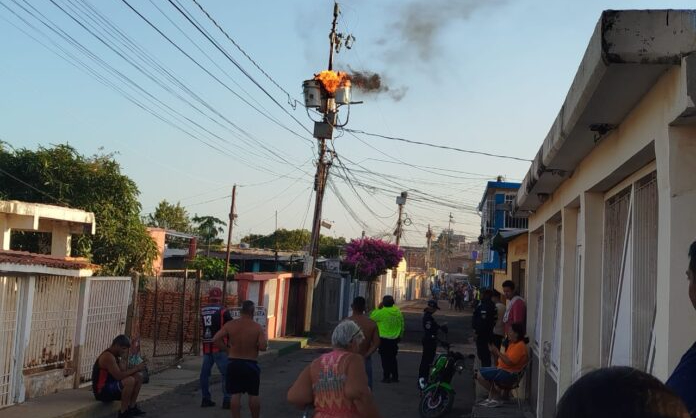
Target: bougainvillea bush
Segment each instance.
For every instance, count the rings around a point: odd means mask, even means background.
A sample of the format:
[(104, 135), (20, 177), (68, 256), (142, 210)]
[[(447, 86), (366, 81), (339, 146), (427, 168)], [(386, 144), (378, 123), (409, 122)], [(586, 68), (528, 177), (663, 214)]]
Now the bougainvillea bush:
[(344, 262), (356, 270), (358, 279), (367, 281), (371, 281), (384, 274), (387, 270), (398, 266), (403, 256), (403, 251), (393, 244), (378, 239), (370, 238), (363, 238), (361, 239), (353, 239), (346, 245), (346, 257)]

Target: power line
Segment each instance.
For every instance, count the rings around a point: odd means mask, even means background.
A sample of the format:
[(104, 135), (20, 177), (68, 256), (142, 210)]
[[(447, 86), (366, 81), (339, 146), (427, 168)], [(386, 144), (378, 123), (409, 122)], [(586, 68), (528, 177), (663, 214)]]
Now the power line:
[[(208, 34), (195, 22), (176, 4), (172, 0), (168, 0), (171, 5), (177, 9), (182, 16), (187, 20), (217, 49), (254, 84), (274, 103), (285, 113), (291, 118), (303, 129), (312, 136), (312, 132), (283, 106), (255, 79), (223, 48)], [(301, 136), (293, 131), (292, 132), (298, 136), (311, 142), (311, 140)], [(126, 0), (121, 1), (126, 2)]]
[(367, 135), (368, 136), (381, 138), (395, 141), (399, 141), (416, 145), (421, 145), (434, 148), (450, 150), (464, 153), (480, 155), (491, 157), (507, 159), (528, 162), (532, 162), (533, 160), (511, 156), (496, 154), (480, 151), (469, 150), (453, 147), (416, 141), (403, 138), (371, 133), (360, 130), (348, 129), (343, 128), (346, 131), (352, 133)]
[(291, 94), (287, 91), (266, 72), (227, 32), (226, 32), (203, 6), (196, 0), (192, 0), (207, 17), (244, 56), (267, 78), (279, 89), (287, 95), (288, 103), (295, 109), (298, 103), (304, 107), (302, 103), (292, 98)]
[(51, 199), (65, 206), (69, 206), (68, 204), (57, 198), (39, 189), (17, 177), (1, 168), (0, 169), (0, 173), (2, 173), (22, 184), (30, 188)]

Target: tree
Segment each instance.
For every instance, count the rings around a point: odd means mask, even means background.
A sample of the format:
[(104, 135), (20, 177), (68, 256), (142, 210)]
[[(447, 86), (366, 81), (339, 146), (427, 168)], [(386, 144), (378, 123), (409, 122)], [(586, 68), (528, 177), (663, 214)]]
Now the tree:
[(346, 257), (345, 262), (354, 268), (357, 274), (358, 280), (372, 281), (390, 269), (398, 266), (403, 257), (403, 251), (393, 244), (377, 239), (367, 237), (365, 238), (351, 240), (346, 247)]
[[(194, 269), (203, 271), (202, 272), (203, 279), (208, 280), (224, 280), (225, 260), (213, 257), (202, 256), (198, 255), (188, 263), (188, 268)], [(237, 271), (237, 267), (231, 264), (230, 264), (228, 272), (228, 278), (232, 278)]]
[[(135, 183), (120, 172), (120, 167), (112, 154), (99, 154), (87, 158), (68, 145), (57, 145), (50, 148), (39, 147), (36, 151), (27, 149), (13, 149), (5, 143), (0, 143), (0, 166), (6, 174), (0, 171), (0, 198), (66, 206), (94, 212), (96, 220), (96, 233), (80, 235), (73, 239), (72, 254), (86, 257), (101, 267), (99, 273), (105, 275), (127, 275), (133, 272), (147, 273), (151, 270), (153, 261), (157, 256), (157, 246), (149, 235), (140, 217), (141, 206), (137, 199), (139, 192)], [(38, 239), (28, 233), (25, 237), (28, 241)], [(33, 244), (25, 242), (28, 248)]]
[(211, 244), (218, 244), (222, 243), (222, 239), (217, 239), (217, 235), (224, 232), (223, 226), (227, 224), (220, 219), (212, 216), (201, 216), (195, 215), (192, 220), (197, 224), (197, 232), (206, 244), (207, 248), (206, 255), (209, 255)]
[(328, 258), (335, 258), (340, 256), (342, 250), (346, 245), (346, 240), (344, 237), (340, 237), (336, 238), (328, 236), (320, 236), (319, 251), (319, 255)]
[[(309, 246), (311, 238), (311, 233), (305, 229), (297, 229), (291, 230), (283, 229), (279, 229), (268, 235), (251, 234), (242, 238), (241, 242), (247, 243), (256, 248), (275, 249), (289, 251), (297, 251), (306, 250)], [(319, 255), (328, 258), (340, 256), (340, 251), (346, 244), (346, 240), (342, 237), (336, 238), (320, 235), (319, 251)]]
[(147, 225), (149, 226), (173, 230), (180, 232), (191, 232), (193, 228), (188, 214), (184, 207), (182, 207), (178, 201), (175, 206), (166, 200), (162, 200), (158, 205), (154, 213), (148, 215), (147, 220)]

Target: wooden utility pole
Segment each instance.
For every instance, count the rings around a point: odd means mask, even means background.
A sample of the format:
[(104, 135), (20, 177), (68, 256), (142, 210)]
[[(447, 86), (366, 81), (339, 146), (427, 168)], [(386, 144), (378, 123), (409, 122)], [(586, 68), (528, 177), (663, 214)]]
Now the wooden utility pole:
[[(397, 227), (395, 232), (396, 238), (396, 245), (399, 249), (403, 228), (403, 222), (402, 218), (403, 212), (403, 206), (405, 205), (407, 197), (407, 192), (402, 192), (401, 195), (396, 198), (396, 202), (399, 208), (398, 211), (398, 216)], [(394, 289), (392, 293), (396, 293), (396, 286), (398, 265), (392, 270), (393, 285), (392, 289)]]
[(230, 262), (231, 245), (231, 241), (234, 222), (236, 215), (234, 212), (235, 208), (236, 188), (236, 183), (232, 188), (231, 204), (229, 218), (229, 222), (227, 242), (226, 260), (224, 272), (224, 277), (222, 293), (223, 293), (223, 307), (226, 302), (227, 292), (228, 274)]
[(426, 253), (426, 258), (425, 262), (426, 268), (426, 275), (430, 273), (429, 272), (431, 264), (431, 251), (432, 235), (433, 237), (432, 232), (430, 224), (428, 224), (428, 229), (426, 235), (427, 242)]
[[(326, 140), (331, 139), (333, 127), (336, 123), (337, 110), (336, 105), (335, 98), (329, 96), (324, 112), (324, 123), (329, 126), (328, 135), (318, 136), (319, 145), (317, 165), (317, 171), (315, 177), (314, 187), (315, 193), (315, 204), (309, 253), (311, 258), (309, 266), (305, 266), (305, 272), (314, 277), (314, 270), (318, 253), (320, 237), (322, 206), (326, 183), (331, 163), (326, 158)], [(333, 59), (334, 53), (338, 39), (336, 30), (339, 13), (339, 7), (337, 3), (334, 3), (333, 18), (331, 31), (329, 36), (330, 42), (330, 51), (328, 65), (328, 70), (333, 71)]]

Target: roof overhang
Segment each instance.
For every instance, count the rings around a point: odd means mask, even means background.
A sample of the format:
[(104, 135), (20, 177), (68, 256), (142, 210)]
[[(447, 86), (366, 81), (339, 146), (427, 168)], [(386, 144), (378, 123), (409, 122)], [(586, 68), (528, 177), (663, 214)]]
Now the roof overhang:
[(75, 233), (79, 234), (86, 233), (94, 234), (96, 229), (95, 217), (94, 213), (76, 209), (59, 206), (18, 201), (14, 200), (8, 201), (4, 201), (0, 200), (0, 216), (4, 216), (10, 228), (18, 230), (45, 232), (52, 232), (54, 222), (66, 222), (70, 228), (71, 233)]
[[(520, 211), (533, 211), (571, 175), (581, 160), (587, 156), (602, 137), (621, 123), (627, 115), (668, 68), (681, 65), (683, 58), (696, 49), (696, 10), (628, 10), (624, 11), (605, 11), (598, 22), (565, 100), (550, 130), (536, 155), (517, 195), (515, 210)], [(693, 106), (692, 97), (696, 97), (695, 71), (689, 71), (688, 93), (689, 103)], [(693, 107), (684, 110), (682, 117), (692, 119), (696, 113)], [(695, 60), (688, 56), (687, 63)]]
[(491, 248), (497, 251), (505, 251), (508, 243), (517, 237), (525, 234), (528, 232), (527, 229), (500, 229), (492, 239)]

